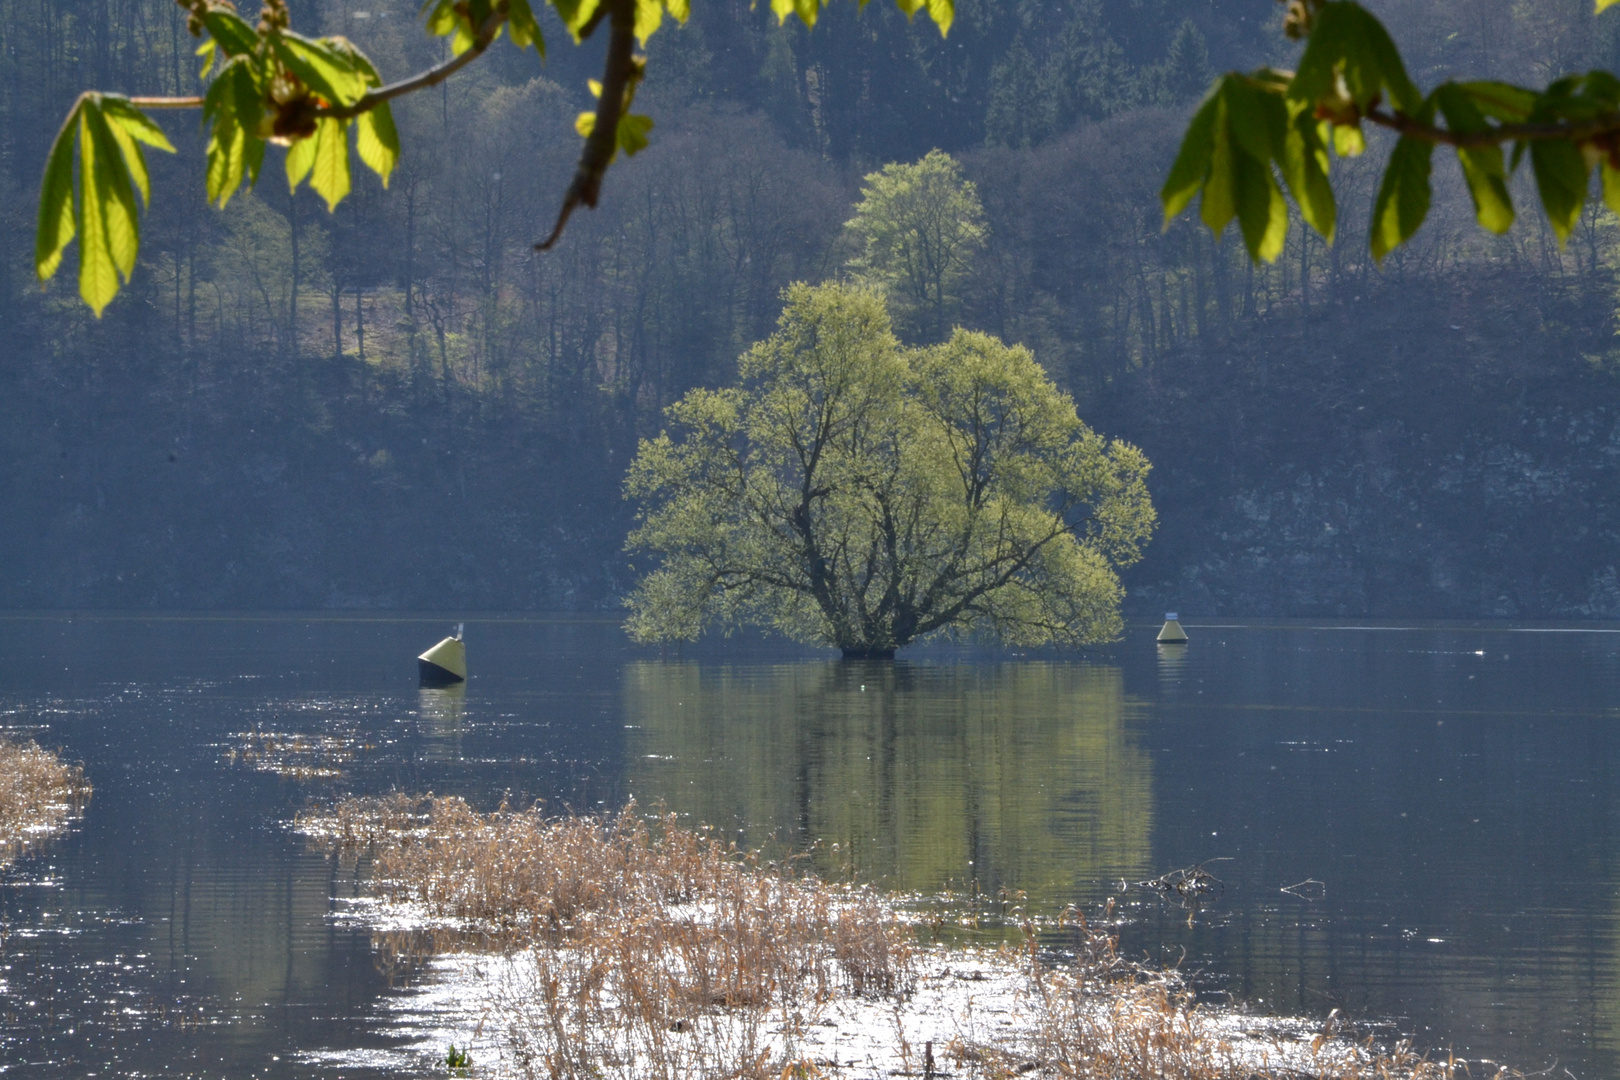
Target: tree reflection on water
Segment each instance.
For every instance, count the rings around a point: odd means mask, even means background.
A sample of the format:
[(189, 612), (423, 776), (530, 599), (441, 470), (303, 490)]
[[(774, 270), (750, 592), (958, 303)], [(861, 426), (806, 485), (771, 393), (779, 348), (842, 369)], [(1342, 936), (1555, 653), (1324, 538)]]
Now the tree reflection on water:
[(1125, 724), (1127, 708), (1120, 671), (1112, 667), (1055, 663), (943, 666), (856, 662), (745, 666), (641, 662), (628, 664), (624, 676), (626, 718), (632, 727), (626, 787), (644, 802), (663, 800), (676, 812), (721, 827), (740, 828), (747, 844), (786, 834), (799, 847), (815, 842), (813, 865), (824, 875), (845, 875), (905, 891), (1019, 889), (1041, 908), (1067, 903), (1081, 883), (1143, 877), (1150, 861), (1153, 802), (1150, 760)]

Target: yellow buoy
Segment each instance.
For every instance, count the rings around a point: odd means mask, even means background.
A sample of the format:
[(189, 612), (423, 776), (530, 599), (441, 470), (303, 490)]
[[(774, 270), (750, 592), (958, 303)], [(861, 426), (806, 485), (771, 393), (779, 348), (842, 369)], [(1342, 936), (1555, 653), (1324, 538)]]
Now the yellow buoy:
[(1178, 621), (1177, 612), (1166, 612), (1166, 620), (1157, 638), (1157, 642), (1161, 644), (1185, 644), (1189, 639)]
[(462, 628), (458, 626), (454, 635), (444, 639), (418, 657), (420, 679), (423, 684), (440, 685), (464, 682), (467, 677), (465, 646), (461, 636)]

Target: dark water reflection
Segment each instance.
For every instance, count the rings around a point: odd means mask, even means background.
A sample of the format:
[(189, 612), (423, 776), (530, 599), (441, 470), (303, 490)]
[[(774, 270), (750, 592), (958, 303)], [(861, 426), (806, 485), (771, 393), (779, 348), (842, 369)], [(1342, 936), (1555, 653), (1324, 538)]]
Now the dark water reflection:
[[(0, 723), (83, 759), (97, 792), (78, 831), (4, 872), (0, 1070), (21, 1075), (334, 1076), (311, 1052), (374, 1048), (377, 1063), (440, 1076), (427, 1059), (386, 1055), (401, 1042), (387, 1021), (392, 972), (365, 935), (327, 917), (355, 883), (284, 830), (299, 807), (346, 793), (400, 788), (598, 808), (634, 795), (760, 841), (811, 844), (819, 867), (919, 892), (1025, 890), (1037, 911), (1122, 899), (1126, 949), (1199, 967), (1202, 981), (1260, 1009), (1394, 1020), (1425, 1043), (1541, 1069), (1555, 1060), (1583, 1079), (1620, 1072), (1620, 787), (1620, 633), (1516, 633), (1502, 628), (1195, 627), (1186, 650), (1157, 650), (1147, 629), (1081, 661), (930, 650), (897, 665), (842, 664), (800, 651), (730, 643), (666, 656), (629, 647), (611, 624), (572, 620), (469, 620), (474, 679), (465, 690), (417, 690), (412, 659), (447, 620), (0, 618)], [(1122, 883), (1215, 858), (1226, 894), (1198, 919)], [(1281, 891), (1308, 878), (1325, 885), (1315, 902)]]

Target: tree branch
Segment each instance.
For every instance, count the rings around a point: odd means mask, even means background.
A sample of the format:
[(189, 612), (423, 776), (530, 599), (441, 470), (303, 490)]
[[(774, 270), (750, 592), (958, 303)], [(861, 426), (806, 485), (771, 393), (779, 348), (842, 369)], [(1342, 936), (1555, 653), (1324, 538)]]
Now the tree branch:
[(167, 109), (200, 108), (204, 103), (204, 98), (200, 96), (182, 96), (178, 97), (132, 97), (128, 99), (132, 106), (143, 109)]
[(1568, 140), (1578, 143), (1589, 141), (1602, 136), (1620, 134), (1620, 113), (1612, 113), (1577, 123), (1563, 124), (1501, 124), (1474, 132), (1456, 132), (1414, 119), (1400, 112), (1388, 112), (1375, 108), (1364, 114), (1365, 119), (1409, 137), (1463, 149), (1472, 149), (1513, 141), (1535, 141)]
[[(597, 205), (602, 179), (617, 150), (618, 126), (624, 106), (625, 92), (635, 72), (634, 44), (635, 0), (607, 0), (603, 7), (608, 9), (611, 31), (602, 83), (594, 124), (550, 235), (534, 246), (536, 251), (548, 251), (558, 241), (573, 211), (581, 204), (593, 208)], [(593, 21), (582, 33), (587, 33), (595, 27)]]
[(501, 5), (496, 8), (479, 28), (472, 43), (467, 50), (445, 62), (410, 78), (369, 91), (351, 106), (343, 107), (329, 106), (316, 111), (320, 116), (343, 120), (349, 119), (369, 111), (378, 105), (409, 93), (437, 85), (483, 54), (494, 40), (507, 15), (505, 7)]
[[(371, 90), (350, 106), (325, 106), (314, 110), (317, 116), (343, 120), (351, 119), (373, 109), (383, 103), (416, 91), (438, 85), (485, 52), (508, 17), (504, 8), (499, 8), (491, 14), (479, 28), (471, 46), (464, 52), (443, 63), (404, 80)], [(178, 109), (203, 107), (205, 100), (203, 96), (145, 96), (128, 98), (130, 104), (141, 109)]]

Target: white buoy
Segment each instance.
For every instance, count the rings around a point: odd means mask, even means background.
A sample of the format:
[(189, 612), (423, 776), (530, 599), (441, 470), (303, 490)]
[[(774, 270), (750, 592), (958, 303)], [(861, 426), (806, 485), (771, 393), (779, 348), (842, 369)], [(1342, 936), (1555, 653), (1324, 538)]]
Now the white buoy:
[(418, 657), (420, 681), (428, 685), (444, 685), (464, 682), (467, 677), (466, 653), (462, 635), (463, 627), (459, 623), (454, 634), (444, 639)]
[(1157, 642), (1161, 644), (1185, 644), (1189, 639), (1178, 621), (1178, 616), (1176, 612), (1167, 612), (1165, 616), (1166, 620), (1157, 638)]

